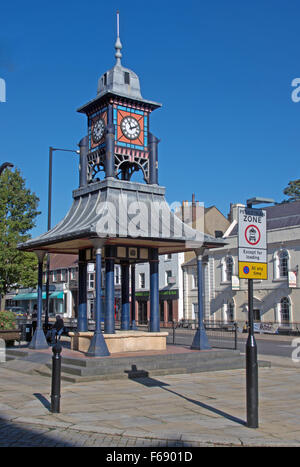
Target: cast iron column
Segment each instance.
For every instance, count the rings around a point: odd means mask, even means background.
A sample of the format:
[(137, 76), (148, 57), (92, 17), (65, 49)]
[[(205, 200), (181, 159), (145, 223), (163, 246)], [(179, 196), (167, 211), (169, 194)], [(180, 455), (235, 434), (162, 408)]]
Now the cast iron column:
[(38, 291), (37, 304), (38, 308), (37, 313), (37, 326), (35, 332), (31, 341), (28, 348), (35, 349), (41, 349), (48, 348), (48, 346), (42, 326), (42, 319), (43, 303), (42, 299), (43, 277), (43, 261), (45, 253), (44, 251), (39, 250), (35, 252), (38, 258)]
[(106, 252), (105, 263), (106, 267), (105, 294), (105, 300), (106, 306), (104, 327), (105, 333), (110, 334), (115, 334), (115, 299), (114, 294), (115, 296), (114, 289), (114, 260), (113, 251), (112, 247), (106, 247)]
[(77, 331), (79, 332), (84, 332), (88, 331), (87, 306), (87, 265), (85, 257), (85, 250), (79, 250), (78, 273), (78, 288), (79, 304), (78, 308)]
[(136, 303), (135, 290), (135, 264), (132, 264), (131, 267), (131, 326), (130, 326), (132, 330), (138, 330), (137, 325), (136, 327), (135, 314)]
[(97, 357), (110, 355), (103, 335), (101, 329), (102, 304), (101, 299), (101, 282), (102, 260), (102, 248), (100, 243), (96, 249), (96, 279), (95, 283), (96, 287), (96, 298), (95, 321), (95, 330), (94, 335), (91, 341), (90, 346), (88, 351), (88, 355)]
[(159, 304), (159, 266), (158, 249), (151, 249), (150, 270), (150, 327), (149, 332), (160, 332), (160, 327)]
[(209, 344), (204, 325), (203, 320), (204, 313), (203, 312), (203, 279), (202, 268), (203, 270), (202, 263), (203, 251), (196, 251), (197, 263), (197, 276), (198, 298), (198, 327), (195, 335), (193, 340), (191, 348), (201, 350), (205, 350), (211, 348)]
[(149, 145), (149, 184), (158, 184), (158, 146), (159, 140), (153, 134), (149, 132), (149, 137), (148, 141)]
[(122, 295), (121, 324), (121, 330), (129, 330), (130, 328), (130, 315), (129, 292), (129, 263), (122, 263), (121, 266), (121, 279), (122, 283), (121, 288)]
[(88, 144), (88, 136), (84, 136), (80, 141), (78, 145), (80, 149), (80, 153), (79, 174), (79, 187), (83, 187), (87, 185), (87, 169), (88, 163), (87, 165)]

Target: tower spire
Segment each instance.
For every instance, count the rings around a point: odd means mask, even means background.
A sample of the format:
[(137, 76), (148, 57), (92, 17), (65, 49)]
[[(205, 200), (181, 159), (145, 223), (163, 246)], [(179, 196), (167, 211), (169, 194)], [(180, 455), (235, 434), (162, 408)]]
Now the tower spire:
[(116, 51), (115, 55), (116, 61), (116, 65), (121, 65), (122, 52), (121, 54), (121, 52), (122, 46), (119, 35), (119, 10), (117, 10), (117, 37), (115, 45), (115, 49)]

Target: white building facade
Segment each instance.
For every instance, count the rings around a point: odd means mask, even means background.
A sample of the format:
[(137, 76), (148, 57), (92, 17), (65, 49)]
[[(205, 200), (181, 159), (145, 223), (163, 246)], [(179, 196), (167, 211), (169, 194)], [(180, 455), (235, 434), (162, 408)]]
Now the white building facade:
[[(264, 208), (267, 213), (267, 238), (268, 250), (267, 254), (268, 270), (268, 280), (254, 280), (254, 320), (263, 323), (277, 323), (278, 327), (300, 328), (300, 287), (298, 270), (300, 263), (300, 201), (277, 204)], [(228, 322), (236, 321), (242, 326), (248, 319), (248, 280), (238, 278), (238, 266), (237, 209), (239, 205), (232, 205), (231, 210), (231, 224), (223, 237), (227, 244), (223, 248), (209, 251), (204, 267), (204, 282), (203, 286), (204, 314), (205, 320)], [(184, 279), (184, 319), (195, 319), (194, 309), (196, 309), (197, 299), (195, 284), (196, 262), (193, 260), (183, 265)]]

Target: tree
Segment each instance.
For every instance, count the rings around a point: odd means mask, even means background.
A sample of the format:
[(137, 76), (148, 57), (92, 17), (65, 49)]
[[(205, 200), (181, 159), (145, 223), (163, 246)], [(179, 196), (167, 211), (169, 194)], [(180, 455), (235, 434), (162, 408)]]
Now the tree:
[(293, 201), (300, 200), (300, 179), (292, 181), (291, 180), (288, 184), (288, 187), (285, 188), (283, 192), (285, 195), (289, 196), (289, 201)]
[(39, 198), (27, 188), (19, 170), (12, 171), (7, 168), (0, 177), (0, 306), (1, 304), (1, 298), (13, 287), (32, 287), (36, 285), (37, 281), (37, 260), (34, 253), (22, 252), (17, 249), (18, 243), (24, 242), (31, 238), (30, 231), (35, 225), (35, 218), (41, 213), (37, 211)]

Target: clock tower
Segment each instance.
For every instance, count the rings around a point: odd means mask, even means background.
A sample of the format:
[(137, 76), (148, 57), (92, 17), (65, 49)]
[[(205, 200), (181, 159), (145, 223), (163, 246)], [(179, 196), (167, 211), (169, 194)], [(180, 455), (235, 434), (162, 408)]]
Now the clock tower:
[(158, 140), (150, 131), (150, 113), (162, 105), (145, 99), (141, 96), (139, 78), (133, 71), (122, 66), (121, 62), (122, 54), (122, 46), (119, 35), (119, 16), (117, 12), (117, 39), (115, 45), (115, 54), (116, 62), (113, 68), (104, 73), (99, 79), (96, 98), (79, 108), (78, 111), (87, 115), (88, 123), (88, 135), (85, 139), (84, 148), (85, 163), (80, 166), (84, 172), (83, 176), (88, 184), (106, 178), (115, 178), (121, 180), (130, 181), (132, 174), (138, 170), (142, 171), (145, 182), (149, 184), (158, 184), (157, 173), (157, 150)]

